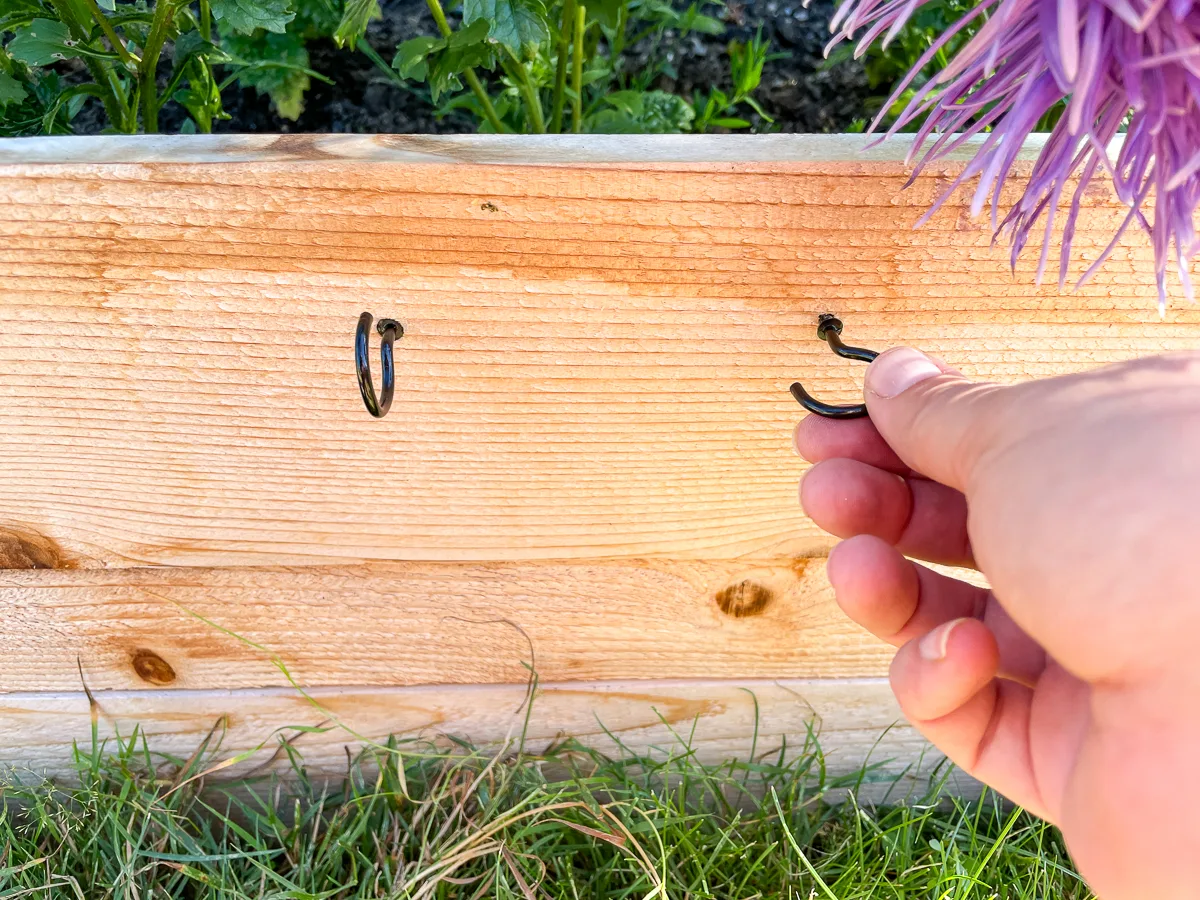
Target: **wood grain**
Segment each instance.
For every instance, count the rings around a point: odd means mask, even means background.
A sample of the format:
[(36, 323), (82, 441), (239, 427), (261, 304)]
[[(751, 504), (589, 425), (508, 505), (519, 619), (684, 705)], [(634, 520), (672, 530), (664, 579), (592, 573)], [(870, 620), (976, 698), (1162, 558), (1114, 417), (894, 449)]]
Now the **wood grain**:
[[(0, 525), (45, 536), (63, 562), (79, 566), (320, 564), (344, 560), (503, 560), (665, 556), (702, 559), (819, 555), (830, 543), (798, 510), (795, 486), (804, 468), (789, 446), (800, 411), (786, 390), (795, 378), (832, 401), (852, 399), (863, 369), (833, 358), (813, 333), (818, 312), (839, 312), (853, 342), (876, 348), (909, 342), (940, 355), (973, 376), (1005, 380), (1044, 376), (1199, 343), (1200, 310), (1179, 307), (1158, 321), (1148, 247), (1133, 242), (1078, 294), (1034, 287), (1026, 263), (1013, 275), (987, 229), (954, 204), (921, 231), (912, 223), (946, 183), (946, 166), (902, 192), (905, 172), (893, 149), (855, 158), (850, 140), (776, 137), (752, 141), (532, 142), (499, 139), (313, 137), (0, 142)], [(350, 348), (361, 310), (399, 318), (407, 330), (397, 349), (398, 398), (388, 419), (372, 421), (359, 401)], [(1121, 210), (1099, 193), (1090, 199), (1076, 237), (1081, 263), (1099, 251)]]
[(624, 559), (591, 562), (485, 564), (387, 563), (334, 567), (192, 569), (176, 567), (10, 571), (0, 576), (0, 622), (4, 623), (4, 665), (0, 670), (0, 692), (81, 690), (81, 675), (91, 690), (135, 689), (155, 685), (197, 689), (289, 686), (288, 676), (305, 686), (513, 683), (525, 681), (532, 667), (544, 681), (716, 678), (885, 677), (891, 650), (848, 621), (836, 607), (820, 561), (712, 562)]
[[(469, 739), (485, 753), (523, 746), (531, 753), (542, 753), (568, 736), (607, 755), (634, 752), (658, 758), (690, 751), (699, 762), (711, 764), (733, 759), (776, 759), (783, 748), (788, 759), (806, 751), (810, 731), (816, 733), (830, 776), (853, 772), (866, 763), (877, 766), (876, 777), (904, 775), (892, 797), (921, 786), (921, 775), (942, 760), (903, 719), (886, 684), (872, 681), (813, 682), (793, 679), (779, 682), (619, 682), (541, 686), (526, 718), (526, 685), (314, 690), (307, 699), (290, 690), (105, 692), (95, 693), (98, 733), (110, 751), (114, 735), (129, 738), (136, 727), (154, 753), (187, 759), (214, 728), (220, 743), (213, 762), (253, 752), (247, 760), (214, 774), (216, 781), (287, 771), (287, 763), (275, 752), (286, 739), (301, 753), (310, 776), (340, 776), (346, 771), (347, 755), (395, 734), (406, 752), (434, 752), (451, 748), (446, 736)], [(0, 772), (28, 781), (43, 777), (70, 778), (73, 744), (90, 749), (92, 720), (87, 696), (81, 693), (0, 695)]]

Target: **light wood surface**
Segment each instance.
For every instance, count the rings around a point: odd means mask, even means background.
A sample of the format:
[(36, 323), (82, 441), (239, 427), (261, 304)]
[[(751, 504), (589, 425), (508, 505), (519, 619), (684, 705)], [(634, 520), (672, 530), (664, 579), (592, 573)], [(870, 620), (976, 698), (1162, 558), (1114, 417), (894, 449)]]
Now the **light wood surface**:
[(337, 567), (191, 569), (160, 568), (9, 571), (0, 576), (0, 621), (3, 625), (4, 666), (0, 667), (0, 692), (80, 690), (80, 673), (91, 690), (133, 689), (156, 685), (199, 689), (289, 686), (288, 676), (305, 686), (513, 683), (525, 680), (531, 666), (544, 681), (716, 678), (886, 677), (890, 649), (845, 619), (836, 608), (821, 561), (750, 563), (673, 560), (611, 560), (566, 564), (544, 563), (484, 564), (395, 563)]
[[(57, 559), (77, 566), (303, 564), (353, 560), (506, 560), (597, 557), (760, 558), (821, 554), (830, 543), (798, 510), (795, 487), (804, 468), (789, 446), (800, 411), (786, 390), (798, 378), (819, 396), (850, 401), (862, 379), (862, 367), (835, 359), (813, 333), (818, 312), (839, 312), (849, 341), (877, 349), (905, 342), (935, 352), (973, 376), (1006, 380), (1050, 375), (1153, 352), (1197, 346), (1200, 311), (1184, 305), (1157, 319), (1149, 250), (1135, 240), (1078, 294), (1033, 286), (1029, 261), (1012, 274), (986, 226), (954, 204), (925, 229), (911, 227), (953, 168), (938, 169), (906, 191), (895, 148), (856, 156), (853, 140), (776, 137), (750, 141), (562, 142), (411, 138), (250, 138), (0, 142), (0, 523), (49, 539)], [(386, 420), (371, 420), (358, 397), (351, 352), (356, 317), (363, 309), (402, 320), (407, 332), (396, 348), (398, 399)], [(1100, 192), (1090, 199), (1075, 240), (1083, 262), (1101, 247), (1122, 211)]]
[[(1176, 305), (1159, 321), (1149, 248), (1136, 235), (1081, 292), (1032, 285), (1032, 257), (1010, 272), (1006, 253), (957, 200), (920, 231), (911, 227), (962, 163), (939, 164), (905, 191), (904, 140), (865, 152), (862, 137), (594, 138), (246, 136), (0, 140), (0, 569), (0, 766), (58, 776), (68, 771), (71, 742), (91, 734), (85, 686), (97, 699), (102, 735), (144, 726), (156, 751), (189, 754), (217, 720), (227, 722), (226, 751), (254, 748), (289, 726), (321, 724), (332, 709), (345, 728), (298, 736), (315, 767), (339, 772), (348, 741), (451, 733), (494, 749), (515, 733), (529, 666), (549, 685), (535, 703), (529, 738), (542, 745), (566, 733), (607, 749), (600, 721), (638, 750), (663, 746), (697, 717), (697, 751), (708, 761), (749, 752), (758, 697), (760, 745), (801, 742), (816, 713), (836, 770), (887, 757), (890, 771), (937, 759), (907, 726), (883, 732), (899, 716), (884, 682), (890, 651), (838, 614), (819, 559), (832, 542), (799, 512), (795, 487), (804, 470), (789, 442), (801, 412), (786, 390), (794, 379), (830, 401), (855, 399), (863, 367), (835, 359), (814, 334), (818, 313), (840, 314), (848, 342), (878, 349), (908, 343), (938, 354), (971, 376), (1012, 382), (1200, 344), (1200, 309)], [(363, 309), (404, 322), (396, 352), (398, 395), (388, 418), (372, 421), (359, 400), (352, 355), (355, 322)], [(1100, 251), (1123, 211), (1100, 189), (1089, 196), (1076, 235), (1076, 273)], [(321, 710), (299, 696), (288, 678), (316, 693)], [(251, 764), (273, 765), (269, 746)]]
[[(631, 751), (659, 758), (688, 751), (702, 763), (754, 758), (774, 760), (804, 752), (809, 731), (815, 732), (831, 776), (854, 772), (865, 763), (877, 766), (874, 777), (908, 775), (893, 791), (900, 795), (923, 784), (921, 777), (941, 760), (903, 720), (886, 684), (869, 681), (813, 682), (793, 679), (779, 682), (674, 682), (543, 685), (527, 711), (527, 685), (315, 690), (307, 698), (288, 690), (109, 692), (93, 693), (99, 737), (111, 748), (114, 734), (127, 739), (138, 729), (154, 752), (187, 759), (214, 728), (219, 747), (212, 761), (249, 756), (212, 776), (217, 781), (286, 771), (287, 763), (276, 751), (286, 739), (301, 753), (310, 776), (339, 776), (346, 771), (347, 754), (396, 734), (409, 753), (445, 751), (451, 746), (444, 736), (470, 734), (484, 753), (523, 746), (530, 753), (542, 753), (568, 735), (605, 754), (616, 755)], [(91, 747), (92, 712), (86, 694), (0, 694), (0, 771), (22, 780), (71, 777), (73, 741), (86, 751)]]
[[(345, 161), (408, 163), (463, 163), (479, 165), (529, 165), (559, 167), (595, 165), (624, 168), (709, 166), (717, 162), (743, 170), (763, 164), (767, 171), (777, 171), (780, 164), (806, 167), (821, 174), (833, 166), (843, 171), (858, 164), (900, 163), (911, 150), (912, 135), (902, 135), (875, 147), (861, 135), (457, 135), (245, 134), (241, 135), (157, 135), (132, 138), (100, 136), (39, 137), (0, 141), (0, 163), (99, 164), (140, 162), (201, 163), (291, 163)], [(1045, 135), (1032, 135), (1017, 156), (1022, 163), (1033, 160), (1044, 142)], [(969, 159), (982, 139), (973, 139), (953, 154), (954, 161)]]

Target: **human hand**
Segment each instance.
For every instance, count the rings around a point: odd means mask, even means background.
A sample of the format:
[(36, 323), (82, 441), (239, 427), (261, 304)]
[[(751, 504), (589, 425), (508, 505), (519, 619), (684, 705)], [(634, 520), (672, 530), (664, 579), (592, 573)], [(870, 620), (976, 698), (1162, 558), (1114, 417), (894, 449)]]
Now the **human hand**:
[[(809, 517), (842, 540), (829, 557), (828, 573), (840, 606), (853, 620), (899, 648), (891, 665), (891, 684), (903, 711), (918, 729), (960, 767), (1031, 811), (1060, 826), (1080, 871), (1103, 900), (1200, 898), (1200, 786), (1193, 774), (1200, 750), (1200, 353), (1150, 358), (1082, 374), (1009, 386), (972, 383), (943, 364), (906, 347), (882, 354), (867, 370), (865, 395), (871, 419), (836, 421), (809, 416), (796, 429), (796, 449), (814, 465), (801, 482), (801, 501)], [(987, 576), (991, 591), (935, 572), (905, 558), (976, 568)]]

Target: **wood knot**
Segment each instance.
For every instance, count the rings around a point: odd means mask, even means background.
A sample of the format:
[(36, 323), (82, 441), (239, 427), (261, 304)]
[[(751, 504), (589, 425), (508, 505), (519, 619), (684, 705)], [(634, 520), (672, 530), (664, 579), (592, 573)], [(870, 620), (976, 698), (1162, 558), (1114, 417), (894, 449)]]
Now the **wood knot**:
[(131, 657), (132, 665), (136, 673), (143, 681), (158, 686), (168, 685), (174, 682), (177, 676), (172, 666), (159, 655), (148, 649), (138, 649), (133, 652)]
[(775, 598), (774, 592), (765, 586), (748, 578), (737, 583), (721, 589), (715, 596), (716, 603), (722, 612), (735, 618), (749, 617), (761, 614)]
[(0, 569), (58, 569), (75, 567), (53, 540), (28, 530), (7, 527), (0, 531)]

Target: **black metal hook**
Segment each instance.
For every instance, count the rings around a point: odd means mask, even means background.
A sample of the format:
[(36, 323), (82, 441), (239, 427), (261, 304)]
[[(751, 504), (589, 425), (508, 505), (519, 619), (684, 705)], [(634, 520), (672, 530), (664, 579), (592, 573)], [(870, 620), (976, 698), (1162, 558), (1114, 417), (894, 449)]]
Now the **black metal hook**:
[[(826, 341), (835, 354), (841, 357), (870, 363), (879, 355), (876, 351), (845, 345), (841, 340), (842, 322), (833, 314), (821, 314), (818, 320), (817, 337)], [(839, 405), (824, 403), (813, 398), (800, 383), (796, 382), (791, 385), (790, 391), (794, 398), (808, 411), (827, 418), (846, 419), (865, 417), (868, 413), (865, 404)]]
[(377, 402), (370, 369), (369, 350), (369, 334), (373, 318), (370, 312), (362, 312), (358, 322), (355, 345), (355, 358), (358, 381), (362, 398), (369, 413), (376, 418), (381, 418), (387, 414), (393, 400), (394, 382), (393, 342), (404, 334), (403, 326), (397, 321), (385, 318), (378, 321), (377, 330), (382, 339), (381, 347), (382, 391)]

